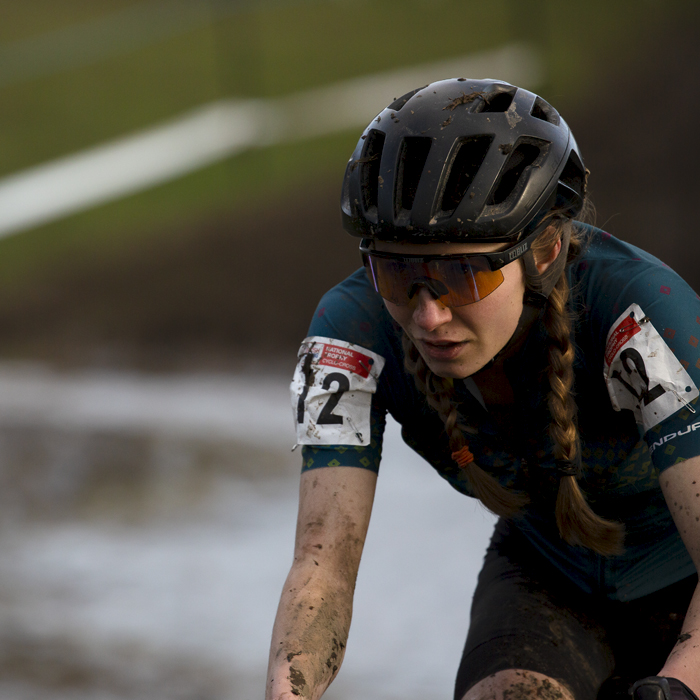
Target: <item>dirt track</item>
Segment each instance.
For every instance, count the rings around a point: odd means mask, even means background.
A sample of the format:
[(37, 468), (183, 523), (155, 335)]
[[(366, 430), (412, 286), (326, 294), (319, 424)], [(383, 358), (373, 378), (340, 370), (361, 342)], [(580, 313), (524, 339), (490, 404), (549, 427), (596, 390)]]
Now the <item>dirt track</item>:
[(173, 230), (153, 244), (115, 262), (99, 261), (89, 268), (57, 270), (17, 306), (9, 309), (0, 306), (0, 322), (5, 348), (19, 355), (38, 355), (74, 364), (143, 365), (149, 368), (199, 365), (224, 369), (253, 357), (281, 357), (294, 352), (321, 293), (358, 266), (357, 242), (341, 232), (334, 191), (311, 188), (283, 201), (273, 211), (238, 214), (199, 223), (196, 230)]

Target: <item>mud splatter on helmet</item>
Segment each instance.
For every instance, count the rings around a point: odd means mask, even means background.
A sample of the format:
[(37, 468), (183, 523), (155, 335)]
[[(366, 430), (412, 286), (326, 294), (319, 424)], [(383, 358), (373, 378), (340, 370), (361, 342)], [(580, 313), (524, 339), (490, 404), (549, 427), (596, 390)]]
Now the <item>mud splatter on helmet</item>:
[(569, 126), (549, 103), (533, 93), (498, 80), (475, 80), (459, 78), (440, 81), (408, 93), (385, 108), (365, 129), (346, 168), (341, 201), (343, 227), (354, 236), (389, 241), (423, 242), (448, 241), (517, 241), (527, 235), (546, 213), (556, 208), (572, 219), (581, 211), (585, 194), (585, 168)]

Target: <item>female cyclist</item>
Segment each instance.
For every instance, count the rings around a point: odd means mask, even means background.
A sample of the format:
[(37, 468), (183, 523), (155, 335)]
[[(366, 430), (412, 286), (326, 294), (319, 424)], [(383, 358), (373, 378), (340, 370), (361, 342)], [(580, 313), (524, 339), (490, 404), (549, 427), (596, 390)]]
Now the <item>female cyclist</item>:
[(473, 599), (470, 628), (456, 682), (455, 700), (526, 698), (592, 700), (632, 689), (638, 700), (679, 700), (700, 694), (700, 593), (696, 593), (700, 545), (700, 416), (696, 411), (700, 378), (700, 298), (669, 268), (649, 254), (576, 220), (584, 212), (587, 173), (570, 129), (553, 107), (532, 93), (500, 81), (455, 79), (438, 82), (404, 95), (381, 112), (364, 131), (346, 170), (341, 201), (344, 228), (359, 239), (365, 267), (331, 290), (320, 303), (301, 349), (292, 388), (294, 414), (304, 459), (294, 562), (283, 592), (272, 639), (267, 698), (320, 698), (342, 662), (350, 622), (354, 585), (370, 515), (387, 411), (401, 424), (403, 438), (461, 493), (477, 498), (499, 517)]

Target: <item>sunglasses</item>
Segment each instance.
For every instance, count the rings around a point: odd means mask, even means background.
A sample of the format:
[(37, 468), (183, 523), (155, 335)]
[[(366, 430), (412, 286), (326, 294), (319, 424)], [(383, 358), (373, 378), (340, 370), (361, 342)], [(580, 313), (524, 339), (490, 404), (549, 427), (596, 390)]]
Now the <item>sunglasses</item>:
[(386, 300), (400, 306), (407, 306), (422, 286), (447, 307), (456, 307), (471, 304), (482, 300), (500, 286), (504, 280), (501, 268), (519, 258), (527, 252), (535, 236), (530, 234), (516, 245), (504, 250), (490, 253), (433, 255), (405, 255), (378, 251), (370, 248), (371, 239), (361, 239), (360, 251), (365, 268), (375, 290)]

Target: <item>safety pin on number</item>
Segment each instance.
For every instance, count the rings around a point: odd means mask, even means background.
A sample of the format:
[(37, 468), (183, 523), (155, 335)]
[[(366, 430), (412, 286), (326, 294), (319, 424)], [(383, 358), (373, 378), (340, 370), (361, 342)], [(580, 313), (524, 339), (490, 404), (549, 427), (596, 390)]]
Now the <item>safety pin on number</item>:
[(694, 414), (696, 414), (696, 410), (682, 397), (680, 396), (676, 390), (672, 390), (672, 391), (676, 396), (680, 402), (684, 404), (687, 408), (689, 410)]
[(356, 437), (362, 442), (363, 438), (362, 434), (357, 428), (352, 420), (349, 415), (344, 416), (346, 417), (350, 426), (355, 432)]

